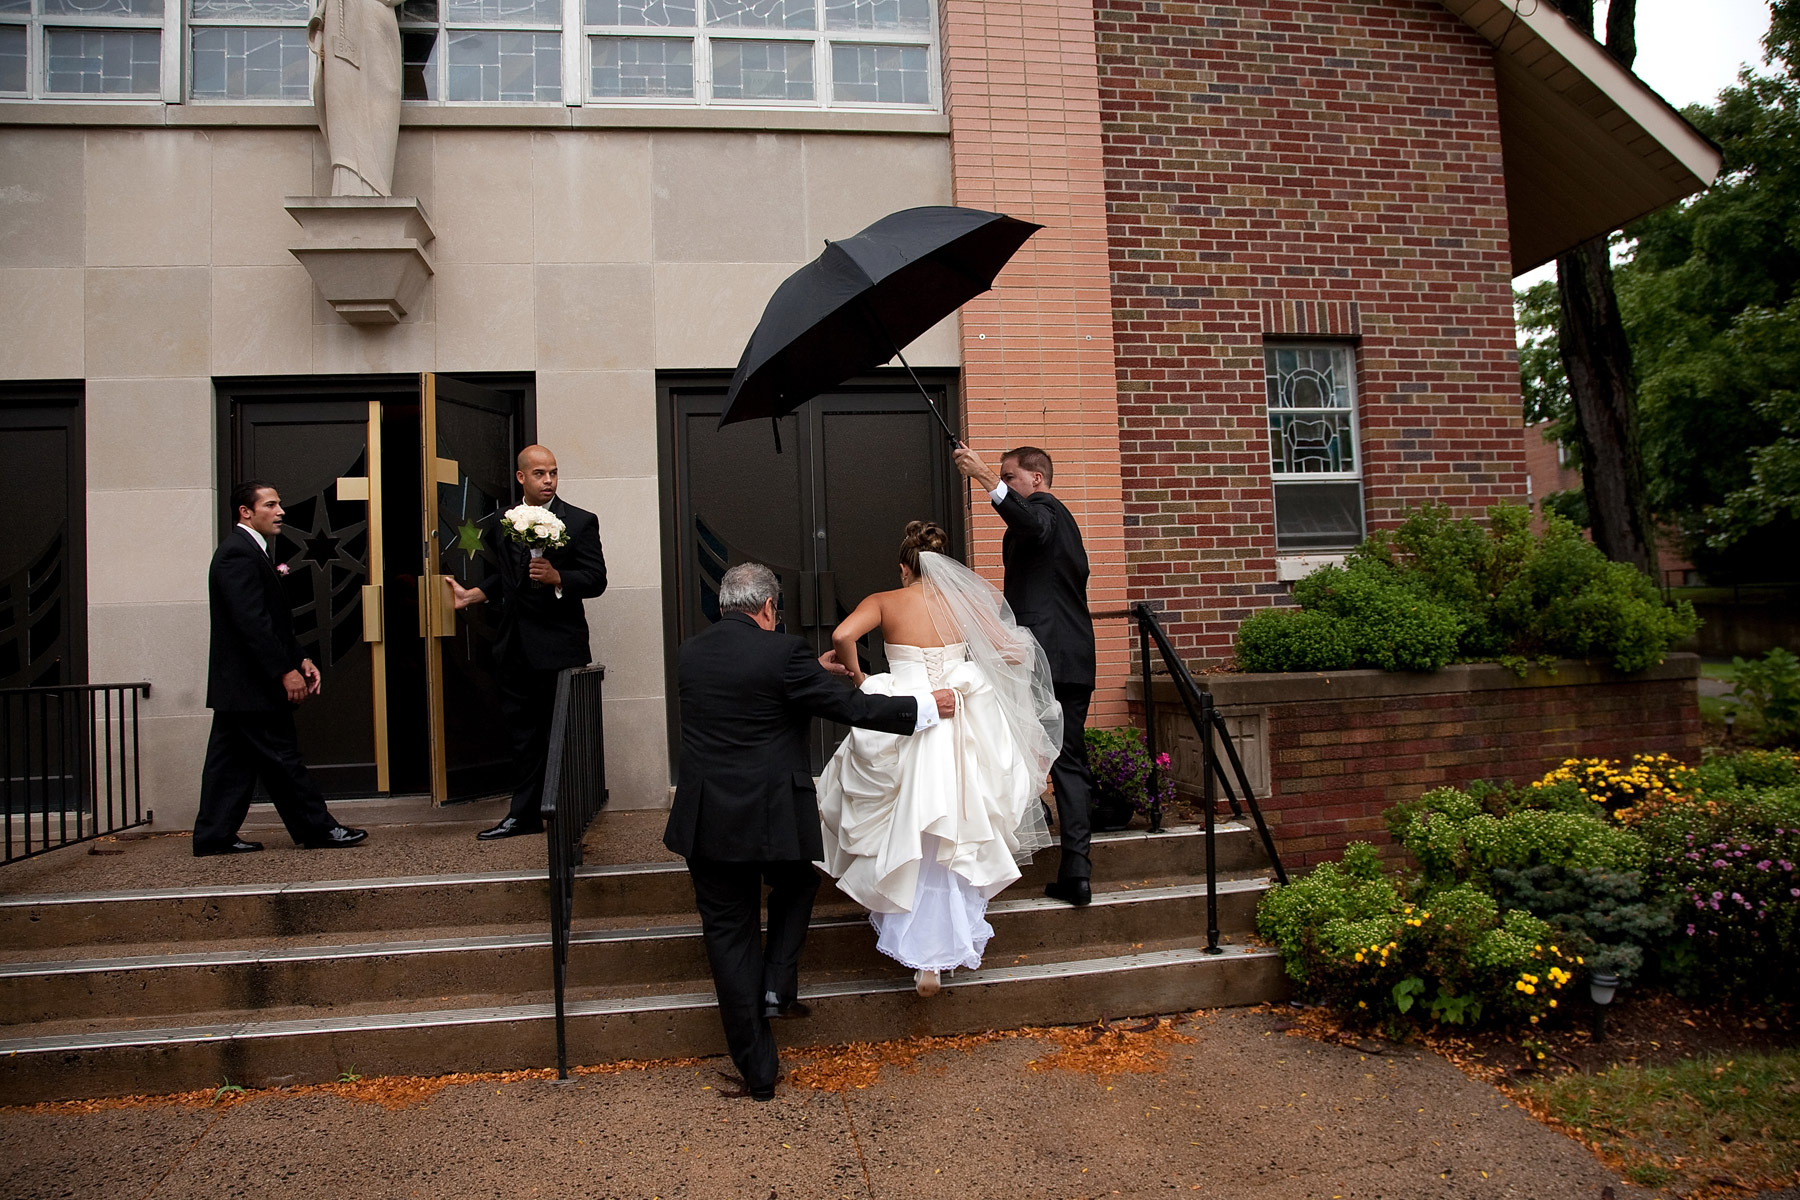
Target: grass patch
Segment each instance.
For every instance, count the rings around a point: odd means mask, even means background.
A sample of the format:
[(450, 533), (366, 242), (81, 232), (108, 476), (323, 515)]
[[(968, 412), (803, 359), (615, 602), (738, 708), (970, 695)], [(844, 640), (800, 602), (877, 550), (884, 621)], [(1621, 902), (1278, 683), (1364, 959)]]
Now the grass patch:
[(1617, 1066), (1599, 1075), (1573, 1074), (1538, 1080), (1522, 1089), (1547, 1115), (1562, 1123), (1634, 1182), (1659, 1187), (1682, 1179), (1695, 1184), (1730, 1182), (1739, 1187), (1791, 1187), (1800, 1175), (1800, 1050), (1702, 1057), (1666, 1067)]
[(1700, 665), (1700, 677), (1728, 682), (1735, 682), (1735, 668), (1733, 662), (1726, 660), (1703, 660)]

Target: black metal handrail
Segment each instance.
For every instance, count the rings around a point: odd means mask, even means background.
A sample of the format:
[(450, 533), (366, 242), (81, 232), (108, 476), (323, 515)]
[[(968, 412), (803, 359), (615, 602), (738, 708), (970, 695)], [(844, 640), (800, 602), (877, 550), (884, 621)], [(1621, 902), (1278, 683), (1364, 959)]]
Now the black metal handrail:
[(602, 703), (603, 665), (591, 664), (586, 667), (563, 669), (558, 676), (540, 811), (547, 840), (558, 1078), (567, 1079), (565, 996), (568, 953), (572, 923), (575, 869), (582, 863), (582, 844), (586, 831), (607, 800)]
[[(1279, 883), (1287, 883), (1286, 873), (1231, 736), (1209, 690), (1200, 686), (1177, 654), (1150, 604), (1138, 601), (1123, 612), (1096, 615), (1129, 617), (1137, 625), (1144, 699), (1146, 750), (1152, 765), (1148, 782), (1151, 830), (1160, 830), (1162, 823), (1156, 738), (1156, 705), (1152, 674), (1152, 646), (1159, 653), (1200, 742), (1202, 757), (1202, 808), (1208, 898), (1208, 953), (1221, 953), (1217, 901), (1215, 810), (1215, 783), (1223, 790), (1235, 818), (1242, 819), (1247, 805)], [(1244, 802), (1225, 771), (1214, 745), (1222, 748)]]
[(152, 816), (142, 806), (138, 700), (150, 695), (150, 682), (120, 684), (57, 685), (0, 689), (0, 813), (5, 821), (3, 864), (14, 862), (147, 823)]

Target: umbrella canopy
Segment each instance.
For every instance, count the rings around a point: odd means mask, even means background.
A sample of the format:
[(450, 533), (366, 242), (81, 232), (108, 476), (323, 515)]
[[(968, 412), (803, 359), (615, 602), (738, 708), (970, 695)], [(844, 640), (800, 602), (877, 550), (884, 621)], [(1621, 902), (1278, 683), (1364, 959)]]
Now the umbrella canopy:
[(931, 206), (893, 212), (849, 239), (828, 243), (825, 252), (784, 281), (771, 298), (746, 347), (730, 386), (720, 426), (757, 418), (778, 417), (846, 379), (893, 359), (906, 345), (969, 300), (991, 288), (995, 275), (1040, 226), (996, 213), (950, 206)]

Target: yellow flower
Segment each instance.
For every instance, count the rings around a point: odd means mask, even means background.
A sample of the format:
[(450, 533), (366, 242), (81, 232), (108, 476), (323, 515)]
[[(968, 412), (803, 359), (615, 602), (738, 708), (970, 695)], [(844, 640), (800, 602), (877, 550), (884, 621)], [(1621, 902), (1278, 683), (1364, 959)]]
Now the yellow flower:
[(1551, 1009), (1557, 1007), (1558, 1001), (1553, 998), (1548, 1001), (1548, 1005)]

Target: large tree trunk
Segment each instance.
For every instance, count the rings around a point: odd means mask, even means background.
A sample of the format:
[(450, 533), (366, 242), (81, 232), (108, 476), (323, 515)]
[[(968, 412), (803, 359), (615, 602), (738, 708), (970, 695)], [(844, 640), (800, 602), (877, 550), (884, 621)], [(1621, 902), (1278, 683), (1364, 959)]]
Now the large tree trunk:
[(1628, 562), (1655, 578), (1657, 562), (1644, 509), (1631, 355), (1614, 295), (1607, 237), (1603, 235), (1557, 257), (1560, 303), (1559, 344), (1576, 416), (1575, 424), (1590, 525), (1596, 545), (1614, 561)]
[[(1582, 460), (1583, 484), (1594, 542), (1612, 559), (1633, 564), (1654, 578), (1658, 566), (1642, 481), (1637, 434), (1635, 385), (1631, 353), (1614, 292), (1607, 236), (1603, 235), (1557, 257), (1560, 304), (1559, 345), (1575, 412), (1578, 447)], [(1628, 69), (1635, 58), (1635, 0), (1612, 0), (1606, 18), (1606, 50), (1617, 61)], [(1557, 0), (1557, 6), (1588, 35), (1594, 32), (1592, 0)]]

